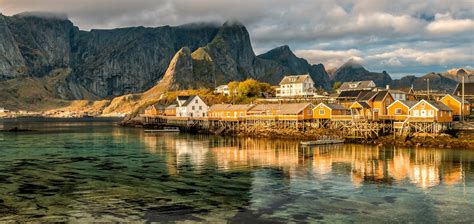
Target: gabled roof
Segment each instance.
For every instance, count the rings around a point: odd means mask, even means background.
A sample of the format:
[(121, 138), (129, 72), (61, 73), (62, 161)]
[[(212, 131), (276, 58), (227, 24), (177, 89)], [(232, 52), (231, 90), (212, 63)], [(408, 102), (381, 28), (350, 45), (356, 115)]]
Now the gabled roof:
[[(464, 83), (464, 94), (467, 96), (474, 96), (474, 83)], [(461, 96), (462, 92), (462, 84), (460, 83), (459, 82), (455, 89), (453, 93), (453, 95)]]
[(366, 89), (370, 89), (376, 87), (375, 83), (371, 80), (367, 80), (365, 81), (361, 81), (345, 82), (342, 84), (338, 90), (341, 91), (355, 90)]
[[(188, 103), (191, 103), (194, 98), (198, 97), (200, 100), (199, 96), (195, 95), (191, 95), (189, 96), (178, 96), (177, 98), (178, 102), (178, 106), (184, 107), (188, 105), (190, 104)], [(184, 103), (181, 102), (185, 101), (184, 102)]]
[(254, 105), (248, 104), (238, 104), (234, 105), (230, 104), (214, 104), (216, 105), (212, 105), (209, 109), (210, 110), (208, 111), (230, 110), (243, 110), (247, 111), (253, 107), (254, 107)]
[(355, 104), (359, 104), (361, 106), (366, 109), (370, 109), (371, 108), (370, 105), (365, 102), (357, 101), (355, 102), (351, 105), (351, 107)]
[(349, 110), (349, 109), (344, 107), (343, 105), (331, 103), (322, 103), (318, 104), (315, 108), (321, 106), (323, 106), (329, 108), (331, 110)]
[(299, 75), (289, 76), (285, 76), (279, 84), (281, 85), (286, 84), (304, 83), (307, 79), (311, 79), (312, 80), (309, 74), (304, 74), (306, 75)]
[(154, 103), (156, 104), (151, 105), (146, 108), (146, 110), (152, 109), (154, 108), (158, 110), (160, 109), (164, 109), (167, 108), (163, 105), (159, 103)]
[(397, 100), (391, 104), (386, 108), (388, 108), (392, 106), (397, 102), (399, 102), (404, 105), (408, 108), (410, 109), (412, 107), (418, 103), (418, 101), (404, 100)]
[(386, 96), (387, 95), (389, 94), (389, 91), (379, 91), (376, 96), (374, 100), (375, 101), (382, 101)]
[(354, 90), (352, 91), (344, 91), (340, 92), (337, 98), (357, 98), (358, 96), (367, 94), (369, 92), (373, 92), (369, 90)]
[(174, 109), (178, 106), (176, 104), (172, 104), (168, 106), (164, 109)]
[[(462, 102), (462, 98), (461, 97), (450, 94), (448, 94), (444, 96), (441, 98), (441, 100), (448, 96), (450, 96), (458, 102), (460, 103)], [(464, 104), (471, 104), (466, 100), (464, 100)]]
[(371, 92), (362, 93), (357, 97), (356, 101), (368, 101), (372, 99), (376, 96), (377, 96), (378, 92), (374, 91), (369, 91)]
[(410, 110), (411, 110), (419, 104), (423, 102), (428, 104), (432, 106), (435, 109), (441, 111), (452, 111), (451, 108), (450, 108), (444, 104), (438, 101), (431, 101), (421, 100), (409, 109)]
[(283, 115), (288, 115), (297, 114), (301, 112), (305, 108), (310, 105), (313, 105), (310, 103), (292, 103), (290, 104), (260, 104), (256, 105), (249, 110), (249, 114), (254, 114), (272, 110), (276, 111), (276, 114)]

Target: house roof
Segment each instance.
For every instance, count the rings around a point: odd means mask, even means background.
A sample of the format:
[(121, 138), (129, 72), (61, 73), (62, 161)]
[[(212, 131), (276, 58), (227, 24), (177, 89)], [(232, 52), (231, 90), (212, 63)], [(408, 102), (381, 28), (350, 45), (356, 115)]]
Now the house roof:
[(277, 113), (277, 114), (282, 115), (292, 115), (300, 113), (302, 111), (307, 107), (311, 105), (312, 107), (312, 104), (310, 103), (296, 103), (292, 104), (281, 104), (280, 110)]
[(311, 79), (312, 80), (309, 74), (304, 74), (306, 75), (299, 75), (289, 76), (285, 76), (279, 84), (281, 85), (286, 84), (304, 83), (307, 79)]
[(246, 110), (246, 111), (252, 108), (255, 105), (245, 104), (238, 104), (234, 105), (230, 104), (214, 104), (216, 105), (212, 105), (209, 109), (211, 111), (228, 110)]
[(321, 103), (319, 104), (318, 105), (318, 106), (321, 105), (325, 106), (332, 110), (350, 110), (344, 107), (344, 106), (340, 104), (328, 103)]
[[(177, 97), (178, 103), (182, 105), (179, 106), (187, 106), (190, 102), (191, 104), (192, 100), (196, 97), (200, 97), (196, 95), (190, 95), (188, 96), (179, 96)], [(183, 103), (181, 104), (181, 103), (181, 101), (184, 101), (184, 103)]]
[(379, 91), (376, 96), (374, 100), (375, 101), (381, 101), (385, 98), (388, 93), (389, 95), (389, 91)]
[(418, 103), (419, 101), (403, 100), (396, 100), (396, 101), (389, 105), (387, 108), (392, 106), (393, 105), (397, 102), (400, 102), (401, 103), (410, 109), (412, 107)]
[(229, 104), (215, 104), (209, 107), (209, 111), (214, 111), (225, 110), (231, 105)]
[(356, 104), (356, 103), (363, 107), (363, 108), (370, 109), (371, 108), (370, 105), (365, 102), (358, 101), (354, 102), (351, 106), (352, 108), (352, 105)]
[(310, 103), (293, 103), (289, 104), (262, 104), (256, 105), (249, 110), (249, 114), (255, 113), (259, 113), (270, 110), (275, 110), (277, 114), (282, 115), (289, 115), (296, 114), (300, 113), (303, 109), (310, 105), (313, 105)]
[(375, 87), (375, 83), (371, 80), (367, 80), (365, 81), (361, 81), (345, 82), (342, 84), (338, 90), (341, 91), (355, 90), (366, 89), (374, 88)]
[(357, 97), (356, 101), (368, 101), (375, 97), (378, 93), (379, 92), (371, 91), (369, 92), (364, 92), (366, 93), (361, 92), (361, 94)]
[(173, 104), (168, 106), (164, 109), (174, 109), (178, 106), (176, 104)]
[[(444, 97), (450, 96), (454, 99), (460, 103), (462, 102), (462, 98), (458, 96), (450, 94), (445, 95), (443, 98), (440, 99), (446, 98)], [(469, 104), (471, 103), (466, 100), (464, 100), (464, 104)]]
[(438, 101), (430, 101), (422, 100), (418, 102), (408, 110), (414, 109), (413, 108), (420, 103), (424, 102), (429, 104), (435, 108), (436, 109), (442, 111), (452, 111), (451, 108), (450, 108), (444, 104)]
[[(474, 82), (472, 83), (464, 83), (464, 92), (465, 96), (474, 96)], [(462, 84), (460, 83), (459, 82), (455, 89), (452, 95), (461, 96), (462, 92)]]
[(360, 95), (364, 95), (369, 92), (373, 92), (369, 90), (352, 90), (350, 91), (344, 91), (340, 92), (337, 98), (356, 98)]
[(217, 87), (215, 88), (217, 89), (228, 88), (228, 85), (221, 85)]
[(148, 110), (153, 108), (158, 109), (163, 109), (167, 108), (163, 105), (159, 103), (155, 103), (155, 104), (149, 106), (145, 109)]

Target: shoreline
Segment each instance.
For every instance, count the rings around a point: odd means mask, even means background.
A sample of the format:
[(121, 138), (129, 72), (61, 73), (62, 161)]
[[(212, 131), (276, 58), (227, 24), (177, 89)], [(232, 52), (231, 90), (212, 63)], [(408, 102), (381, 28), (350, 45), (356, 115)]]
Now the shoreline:
[[(248, 131), (242, 130), (236, 131), (228, 131), (220, 133), (216, 133), (212, 130), (195, 129), (191, 130), (185, 130), (185, 132), (198, 133), (204, 133), (224, 136), (253, 137), (275, 139), (284, 139), (300, 141), (315, 140), (324, 136), (344, 138), (346, 143), (361, 144), (386, 146), (417, 147), (436, 148), (445, 149), (451, 149), (455, 148), (459, 149), (474, 150), (474, 130), (461, 130), (453, 131), (452, 135), (448, 134), (441, 134), (435, 137), (427, 136), (394, 137), (393, 135), (386, 135), (371, 139), (347, 138), (338, 130), (328, 129), (312, 129), (304, 131), (293, 129), (274, 129), (269, 128), (265, 129), (261, 129), (258, 131), (252, 130)], [(152, 128), (150, 129), (161, 127), (158, 125), (143, 125), (138, 122), (129, 122), (120, 122), (120, 126), (140, 128)]]

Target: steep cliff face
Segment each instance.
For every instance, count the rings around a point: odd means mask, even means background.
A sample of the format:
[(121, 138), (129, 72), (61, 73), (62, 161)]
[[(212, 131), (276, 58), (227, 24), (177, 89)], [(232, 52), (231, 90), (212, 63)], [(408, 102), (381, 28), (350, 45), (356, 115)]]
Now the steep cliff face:
[(342, 82), (355, 81), (369, 80), (373, 80), (377, 86), (384, 87), (392, 82), (391, 77), (384, 71), (381, 73), (371, 72), (365, 69), (364, 67), (353, 60), (350, 60), (337, 69), (334, 75), (334, 81)]
[(55, 69), (71, 69), (71, 73), (66, 79), (61, 88), (66, 94), (57, 97), (63, 98), (80, 99), (86, 98), (91, 95), (102, 98), (143, 91), (151, 87), (162, 77), (175, 53), (184, 46), (194, 50), (209, 43), (219, 31), (219, 27), (212, 24), (191, 24), (175, 27), (168, 26), (153, 28), (145, 28), (141, 27), (106, 30), (79, 31), (70, 21), (61, 16), (29, 14), (21, 14), (9, 17), (0, 15), (0, 76), (0, 80), (5, 80), (22, 77), (41, 77), (49, 74)]
[(284, 75), (293, 75), (309, 73), (312, 78), (315, 82), (317, 87), (328, 89), (330, 88), (330, 82), (329, 77), (324, 67), (324, 65), (320, 64), (314, 65), (310, 65), (306, 60), (302, 58), (298, 58), (291, 50), (288, 45), (283, 45), (285, 46), (278, 47), (258, 56), (260, 58), (277, 62), (282, 69), (282, 73), (277, 73), (271, 78), (275, 79), (271, 83), (279, 82)]

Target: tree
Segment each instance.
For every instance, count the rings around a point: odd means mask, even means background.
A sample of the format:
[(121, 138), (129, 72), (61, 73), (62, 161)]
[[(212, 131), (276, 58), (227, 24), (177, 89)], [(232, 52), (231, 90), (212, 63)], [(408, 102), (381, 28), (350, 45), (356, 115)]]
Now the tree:
[(235, 95), (237, 91), (239, 84), (239, 82), (235, 81), (231, 81), (233, 82), (228, 83), (229, 93), (231, 95)]
[(342, 84), (342, 83), (338, 81), (333, 84), (333, 89), (335, 90), (339, 89)]
[(239, 96), (253, 97), (258, 96), (259, 96), (260, 92), (260, 87), (259, 82), (253, 79), (249, 79), (239, 83), (237, 90)]

